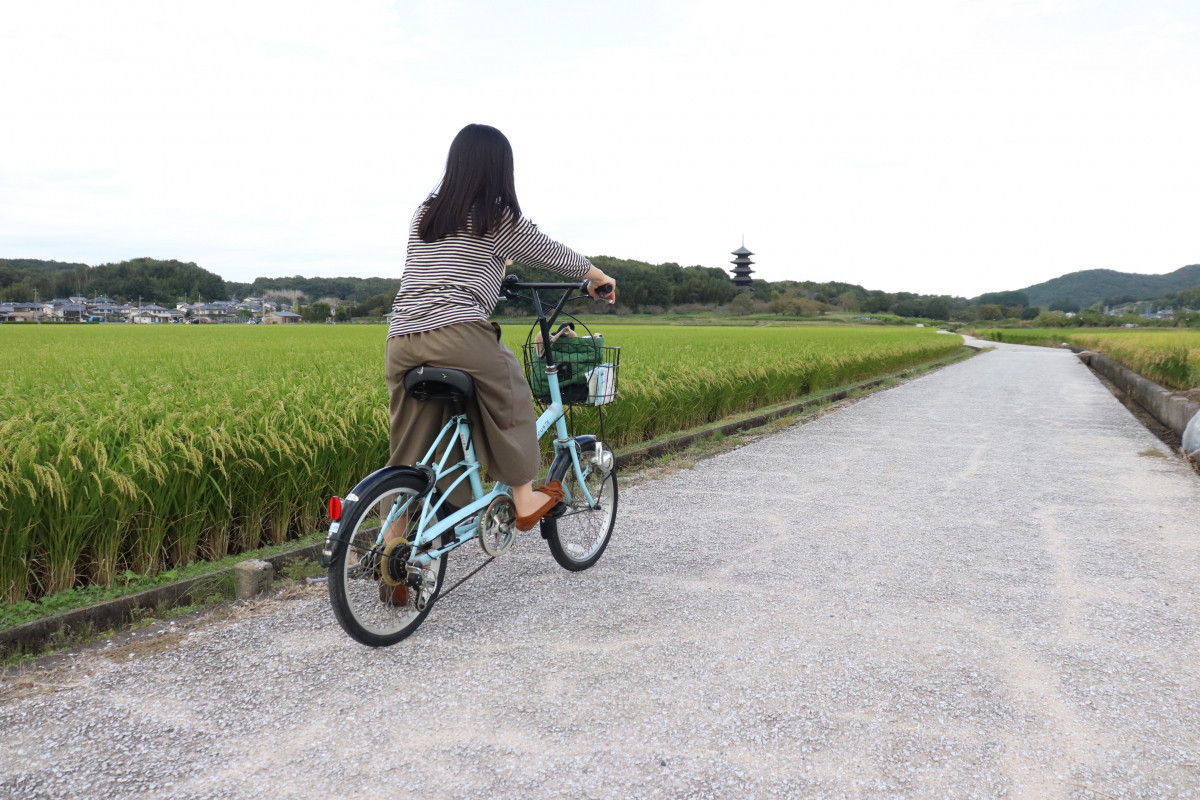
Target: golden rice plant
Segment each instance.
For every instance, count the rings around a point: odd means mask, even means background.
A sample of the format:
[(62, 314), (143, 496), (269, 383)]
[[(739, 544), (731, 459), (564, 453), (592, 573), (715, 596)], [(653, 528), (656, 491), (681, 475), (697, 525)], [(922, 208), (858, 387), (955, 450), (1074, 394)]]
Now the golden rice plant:
[[(836, 327), (705, 328), (669, 326), (619, 326), (606, 330), (606, 344), (622, 346), (619, 400), (605, 408), (606, 437), (616, 446), (630, 445), (672, 431), (690, 428), (820, 390), (832, 388), (883, 373), (896, 371), (957, 352), (961, 338), (916, 328)], [(506, 329), (506, 342), (517, 345), (524, 340), (524, 331)]]
[[(0, 325), (0, 366), (11, 379), (0, 387), (0, 602), (18, 602), (86, 583), (108, 583), (127, 568), (145, 574), (311, 532), (322, 525), (324, 501), (333, 493), (341, 494), (388, 459), (388, 411), (383, 375), (384, 328), (377, 326), (304, 326), (299, 328), (134, 326), (20, 326)], [(608, 344), (623, 346), (620, 399), (605, 409), (605, 436), (618, 447), (873, 375), (900, 369), (954, 352), (960, 339), (913, 329), (863, 328), (722, 328), (618, 326), (608, 331)], [(577, 430), (595, 425), (596, 409), (579, 409)], [(506, 327), (505, 339), (518, 350), (527, 330)]]
[(1141, 330), (1121, 330), (1123, 331), (1083, 332), (1072, 334), (1070, 341), (1074, 344), (1100, 351), (1132, 370), (1168, 388), (1184, 390), (1200, 387), (1200, 331)]

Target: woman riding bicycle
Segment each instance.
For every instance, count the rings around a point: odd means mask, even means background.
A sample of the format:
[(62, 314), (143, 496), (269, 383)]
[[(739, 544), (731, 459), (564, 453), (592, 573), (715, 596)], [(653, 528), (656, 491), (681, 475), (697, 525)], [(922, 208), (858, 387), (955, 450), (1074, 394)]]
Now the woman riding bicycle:
[[(613, 302), (616, 282), (584, 257), (541, 233), (522, 213), (515, 194), (512, 149), (505, 135), (491, 126), (471, 124), (461, 130), (451, 144), (443, 177), (436, 191), (419, 206), (412, 220), (401, 286), (394, 301), (386, 348), (386, 378), (390, 396), (390, 466), (413, 464), (421, 458), (451, 413), (440, 404), (419, 402), (407, 396), (402, 382), (407, 371), (423, 364), (463, 370), (474, 379), (476, 402), (466, 409), (472, 425), (477, 456), (491, 478), (511, 486), (519, 529), (529, 530), (563, 497), (556, 485), (534, 490), (531, 484), (541, 468), (536, 419), (529, 387), (513, 353), (500, 342), (500, 326), (487, 321), (497, 301), (507, 261), (552, 270), (570, 278), (587, 280), (590, 295), (609, 283), (608, 302)], [(471, 495), (462, 483), (449, 500), (464, 506)]]

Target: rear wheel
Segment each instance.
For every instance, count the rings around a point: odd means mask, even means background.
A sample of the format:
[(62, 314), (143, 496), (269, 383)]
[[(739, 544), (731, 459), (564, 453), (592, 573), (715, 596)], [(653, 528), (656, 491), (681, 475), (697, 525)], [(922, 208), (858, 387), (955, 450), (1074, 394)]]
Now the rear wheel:
[(614, 528), (618, 502), (617, 478), (611, 452), (601, 451), (601, 457), (596, 459), (598, 442), (581, 444), (579, 457), (587, 488), (596, 503), (592, 508), (580, 488), (573, 466), (569, 467), (562, 480), (567, 510), (556, 518), (545, 518), (542, 522), (542, 532), (557, 563), (565, 569), (579, 571), (589, 568), (599, 560), (607, 546)]
[(332, 556), (329, 572), (329, 591), (335, 617), (349, 636), (364, 644), (377, 647), (395, 644), (415, 631), (428, 614), (442, 586), (448, 561), (447, 554), (419, 569), (411, 564), (412, 549), (403, 543), (383, 549), (381, 529), (393, 507), (411, 500), (412, 511), (403, 529), (403, 539), (410, 540), (414, 537), (421, 503), (414, 501), (425, 487), (420, 478), (405, 474), (391, 477), (372, 489), (371, 494), (358, 500), (339, 523), (344, 539)]

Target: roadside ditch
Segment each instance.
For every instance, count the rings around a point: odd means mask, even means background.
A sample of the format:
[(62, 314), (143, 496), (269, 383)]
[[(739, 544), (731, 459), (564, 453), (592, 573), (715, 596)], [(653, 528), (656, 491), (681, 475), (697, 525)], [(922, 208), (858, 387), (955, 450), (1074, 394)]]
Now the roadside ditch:
[(1172, 391), (1134, 372), (1102, 354), (1076, 347), (1069, 347), (1077, 356), (1100, 380), (1142, 423), (1174, 452), (1180, 453), (1197, 467), (1196, 453), (1183, 452), (1182, 442), (1189, 423), (1200, 411), (1200, 389), (1185, 391)]

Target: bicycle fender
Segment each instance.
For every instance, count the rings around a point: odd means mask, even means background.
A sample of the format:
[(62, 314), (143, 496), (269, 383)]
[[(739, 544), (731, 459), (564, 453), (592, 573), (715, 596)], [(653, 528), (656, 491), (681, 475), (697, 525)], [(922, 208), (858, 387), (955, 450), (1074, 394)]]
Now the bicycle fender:
[[(397, 475), (409, 475), (423, 480), (425, 485), (421, 492), (421, 498), (435, 487), (431, 470), (413, 466), (389, 466), (377, 470), (361, 480), (346, 496), (341, 518), (349, 518), (356, 513), (356, 506), (361, 497), (366, 497), (372, 494), (377, 485)], [(336, 547), (347, 541), (340, 532), (340, 522), (334, 521), (330, 526), (324, 545), (320, 562), (323, 568), (328, 569)]]
[[(572, 466), (572, 461), (569, 453), (561, 450), (555, 457), (549, 469), (546, 480), (547, 483), (555, 480), (562, 481)], [(580, 451), (592, 445), (597, 441), (597, 437), (593, 435), (582, 435), (573, 437)], [(543, 539), (548, 539), (549, 533), (544, 521), (541, 530)]]
[[(565, 477), (572, 463), (569, 453), (561, 450), (555, 457), (549, 469), (546, 481), (561, 480)], [(580, 451), (596, 442), (597, 437), (593, 435), (582, 435), (573, 437)]]

